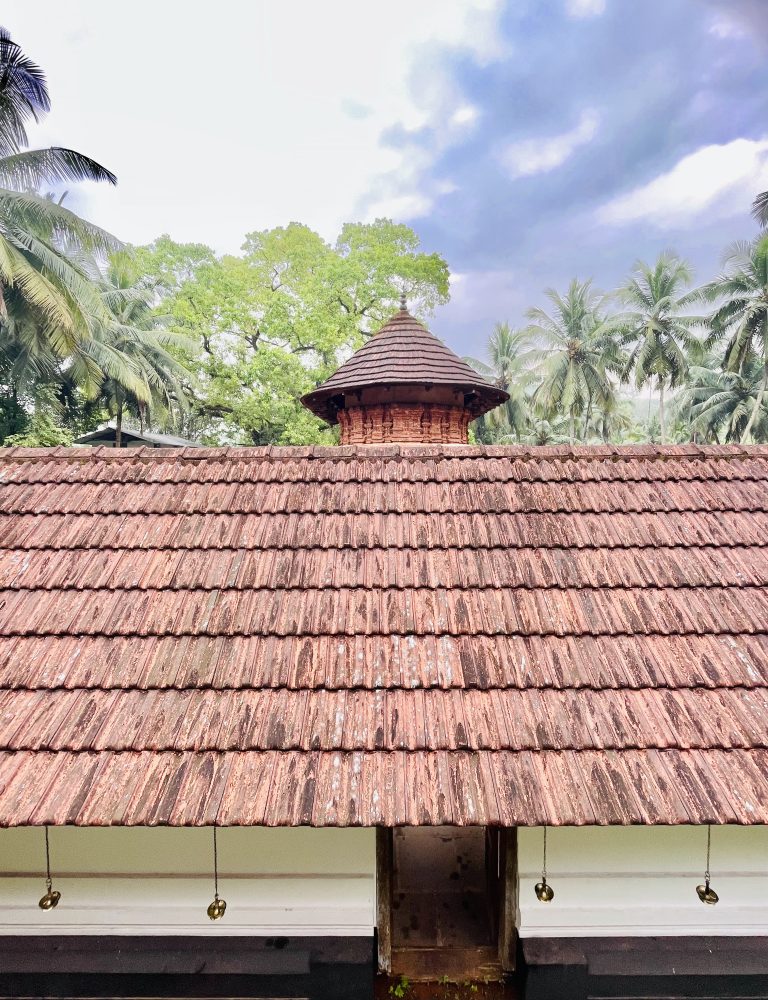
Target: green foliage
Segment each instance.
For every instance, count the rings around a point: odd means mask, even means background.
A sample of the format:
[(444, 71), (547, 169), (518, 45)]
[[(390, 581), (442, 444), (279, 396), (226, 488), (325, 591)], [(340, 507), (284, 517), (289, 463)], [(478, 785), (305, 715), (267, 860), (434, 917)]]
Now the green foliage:
[(637, 263), (631, 276), (618, 292), (619, 301), (627, 308), (619, 319), (622, 342), (631, 346), (625, 366), (625, 375), (633, 374), (635, 383), (638, 388), (655, 381), (659, 396), (659, 415), (661, 442), (665, 442), (665, 390), (680, 386), (687, 376), (690, 353), (697, 351), (697, 342), (691, 330), (698, 320), (683, 311), (697, 298), (684, 292), (693, 279), (688, 264), (671, 253), (661, 254), (653, 268), (643, 262)]
[[(736, 244), (727, 251), (723, 275), (701, 288), (692, 290), (689, 265), (671, 253), (662, 254), (653, 266), (639, 262), (626, 282), (612, 295), (598, 296), (587, 282), (572, 281), (566, 292), (546, 291), (552, 309), (530, 309), (531, 326), (516, 333), (498, 323), (488, 342), (489, 364), (468, 359), (481, 373), (513, 394), (509, 406), (518, 419), (506, 419), (503, 407), (478, 422), (476, 439), (485, 443), (555, 444), (576, 439), (593, 442), (768, 441), (768, 237), (762, 236), (750, 243)], [(658, 393), (658, 413), (652, 413), (649, 395), (647, 419), (637, 421), (631, 400), (621, 394), (622, 382)], [(677, 390), (670, 428), (665, 409), (665, 391)], [(703, 302), (715, 304), (710, 316), (692, 315), (691, 306)], [(722, 354), (706, 354), (721, 345)]]
[(39, 387), (33, 414), (27, 422), (24, 430), (18, 433), (9, 435), (5, 438), (4, 445), (8, 447), (18, 446), (27, 447), (53, 447), (70, 445), (72, 441), (72, 432), (61, 426), (56, 417), (56, 405), (54, 391), (48, 387)]
[(482, 375), (496, 386), (506, 391), (510, 398), (506, 403), (480, 418), (476, 425), (476, 436), (479, 441), (487, 443), (509, 439), (520, 440), (529, 428), (531, 421), (531, 403), (529, 391), (533, 374), (529, 367), (530, 341), (528, 331), (514, 330), (506, 323), (497, 323), (489, 339), (487, 352), (491, 363), (472, 358), (464, 359)]
[(558, 415), (564, 415), (569, 421), (569, 441), (575, 442), (577, 421), (583, 421), (582, 437), (586, 437), (591, 417), (595, 407), (613, 406), (614, 386), (609, 376), (609, 370), (614, 361), (615, 343), (611, 336), (611, 325), (603, 313), (603, 299), (591, 288), (591, 281), (580, 283), (574, 278), (564, 296), (551, 289), (545, 292), (553, 306), (550, 312), (540, 308), (531, 309), (528, 314), (531, 320), (530, 335), (545, 345), (538, 355), (543, 368), (542, 377), (533, 395), (533, 404), (539, 414), (548, 419)]
[(729, 247), (725, 253), (723, 273), (702, 289), (702, 297), (717, 304), (710, 323), (711, 330), (707, 345), (726, 339), (724, 366), (729, 372), (737, 372), (750, 379), (756, 363), (761, 369), (760, 385), (754, 397), (750, 416), (743, 426), (740, 443), (764, 439), (760, 436), (761, 412), (768, 394), (768, 236), (763, 234), (751, 242), (738, 242)]
[(242, 255), (217, 258), (210, 249), (193, 244), (174, 244), (167, 236), (135, 252), (144, 283), (157, 296), (157, 310), (166, 315), (171, 328), (191, 345), (184, 362), (197, 373), (196, 398), (186, 422), (177, 432), (213, 443), (256, 444), (334, 443), (337, 434), (300, 405), (300, 397), (321, 382), (393, 312), (404, 289), (411, 298), (411, 308), (427, 311), (448, 299), (448, 267), (438, 255), (420, 252), (418, 238), (410, 228), (381, 219), (371, 224), (347, 224), (333, 248), (307, 227), (298, 224), (247, 234)]
[(36, 191), (45, 185), (85, 179), (115, 183), (114, 175), (84, 154), (58, 147), (27, 151), (26, 122), (44, 115), (50, 104), (44, 74), (10, 38), (5, 30), (0, 28), (0, 368), (11, 375), (14, 391), (24, 391), (55, 374), (58, 365), (72, 354), (91, 333), (91, 322), (102, 310), (92, 280), (92, 255), (116, 249), (117, 241), (102, 230), (73, 214), (59, 202)]
[(768, 226), (768, 191), (759, 194), (755, 199), (753, 206), (753, 215), (757, 222), (763, 227)]
[(410, 989), (410, 980), (405, 976), (400, 976), (398, 982), (390, 985), (388, 993), (392, 996), (398, 998), (402, 998), (406, 996)]
[(29, 415), (12, 392), (5, 392), (0, 395), (0, 443), (5, 442), (10, 436), (22, 433), (29, 421)]
[[(334, 244), (299, 223), (247, 233), (240, 255), (219, 256), (203, 243), (177, 243), (165, 234), (146, 246), (122, 250), (117, 240), (44, 193), (47, 185), (86, 180), (114, 182), (113, 174), (85, 155), (63, 148), (28, 150), (26, 126), (48, 111), (50, 104), (44, 72), (0, 28), (0, 442), (60, 444), (112, 417), (119, 429), (124, 419), (210, 444), (335, 443), (338, 434), (301, 406), (300, 398), (324, 380), (390, 316), (405, 292), (412, 312), (425, 317), (449, 299), (449, 271), (441, 255), (424, 252), (413, 229), (386, 219), (344, 225)], [(573, 280), (564, 292), (547, 290), (548, 307), (530, 309), (524, 330), (498, 323), (490, 335), (486, 360), (469, 360), (479, 372), (509, 393), (511, 399), (471, 428), (473, 441), (547, 444), (568, 441), (694, 440), (755, 442), (768, 440), (768, 235), (729, 247), (720, 276), (692, 291), (689, 265), (669, 252), (652, 264), (638, 263), (625, 283), (611, 295), (598, 295), (590, 282)], [(638, 422), (622, 386), (629, 385), (658, 397), (658, 412)], [(760, 223), (768, 221), (768, 194), (761, 194), (753, 207)], [(710, 316), (691, 315), (692, 305), (707, 302)], [(669, 427), (665, 404), (667, 393), (676, 393)]]

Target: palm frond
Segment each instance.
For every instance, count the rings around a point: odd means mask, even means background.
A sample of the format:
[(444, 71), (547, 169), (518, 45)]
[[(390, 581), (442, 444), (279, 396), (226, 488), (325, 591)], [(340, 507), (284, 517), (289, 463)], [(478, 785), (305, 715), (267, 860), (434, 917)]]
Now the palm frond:
[(42, 149), (27, 150), (0, 158), (0, 185), (25, 190), (37, 189), (45, 185), (88, 180), (117, 184), (117, 177), (90, 157), (70, 149), (59, 147), (51, 147)]
[(0, 157), (15, 152), (27, 145), (25, 123), (31, 119), (37, 120), (50, 109), (50, 102), (44, 74), (41, 68), (24, 54), (20, 46), (13, 41), (7, 29), (0, 27)]
[(752, 213), (757, 222), (764, 227), (768, 226), (768, 190), (758, 195), (753, 202)]

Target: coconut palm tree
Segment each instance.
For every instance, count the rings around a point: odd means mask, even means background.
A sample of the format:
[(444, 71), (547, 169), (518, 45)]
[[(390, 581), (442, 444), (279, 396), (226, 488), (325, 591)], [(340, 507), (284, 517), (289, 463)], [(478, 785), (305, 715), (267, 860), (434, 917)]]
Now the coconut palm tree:
[[(682, 396), (680, 409), (688, 411), (692, 430), (705, 440), (728, 443), (741, 441), (759, 395), (762, 378), (761, 365), (753, 358), (741, 371), (724, 371), (717, 368), (698, 366), (691, 369), (689, 382)], [(768, 441), (768, 400), (764, 399), (753, 425), (753, 437), (755, 441)]]
[(711, 327), (710, 343), (726, 339), (724, 367), (729, 371), (746, 374), (755, 360), (763, 372), (758, 392), (754, 399), (752, 412), (743, 429), (741, 443), (748, 443), (754, 433), (768, 390), (768, 236), (764, 235), (750, 242), (738, 242), (730, 246), (725, 252), (723, 274), (702, 288), (701, 293), (704, 298), (717, 304), (710, 321)]
[(542, 446), (565, 443), (569, 440), (569, 432), (568, 421), (556, 416), (552, 421), (541, 418), (533, 418), (530, 423), (529, 428), (524, 437), (524, 442), (538, 446)]
[(540, 308), (531, 309), (527, 315), (533, 321), (527, 331), (529, 336), (545, 346), (536, 353), (543, 364), (543, 378), (533, 396), (534, 406), (541, 415), (549, 419), (558, 415), (564, 415), (569, 421), (569, 438), (572, 444), (576, 437), (576, 422), (583, 418), (585, 434), (594, 408), (602, 408), (608, 403), (615, 391), (610, 374), (618, 358), (613, 335), (613, 321), (605, 318), (602, 311), (603, 299), (591, 288), (591, 280), (581, 283), (574, 279), (563, 297), (551, 288), (545, 292), (553, 307), (549, 312)]
[(697, 317), (687, 315), (684, 311), (697, 298), (697, 293), (685, 291), (691, 283), (692, 275), (688, 264), (671, 252), (660, 255), (653, 267), (641, 261), (637, 262), (630, 278), (618, 291), (617, 298), (627, 309), (618, 319), (621, 340), (631, 348), (622, 374), (626, 379), (632, 375), (638, 388), (655, 381), (659, 394), (659, 418), (661, 442), (666, 441), (665, 392), (682, 384), (688, 370), (690, 352), (696, 353), (699, 343), (693, 332), (694, 326), (701, 322)]
[(98, 399), (116, 422), (116, 446), (120, 447), (124, 415), (132, 415), (143, 428), (151, 418), (162, 419), (175, 411), (187, 409), (191, 378), (190, 372), (175, 355), (191, 347), (187, 339), (166, 329), (163, 318), (153, 312), (151, 292), (140, 284), (140, 276), (134, 260), (128, 252), (123, 251), (112, 255), (99, 283), (99, 291), (107, 319), (95, 322), (92, 336), (77, 344), (67, 369), (69, 379), (81, 387), (87, 396)]
[(67, 355), (77, 341), (87, 336), (92, 313), (100, 311), (99, 299), (92, 282), (92, 255), (112, 251), (119, 245), (115, 238), (66, 209), (62, 203), (36, 192), (45, 185), (86, 179), (116, 183), (114, 175), (89, 157), (65, 147), (27, 150), (26, 122), (39, 119), (50, 106), (44, 74), (22, 51), (5, 29), (0, 29), (0, 353), (13, 355), (15, 371), (23, 360), (33, 358), (45, 368)]
[(509, 393), (508, 401), (480, 418), (481, 432), (487, 426), (493, 441), (503, 436), (512, 437), (519, 441), (529, 425), (530, 419), (530, 386), (533, 375), (530, 366), (529, 339), (526, 331), (513, 329), (507, 322), (496, 324), (488, 341), (487, 352), (490, 364), (471, 357), (464, 359), (491, 383)]

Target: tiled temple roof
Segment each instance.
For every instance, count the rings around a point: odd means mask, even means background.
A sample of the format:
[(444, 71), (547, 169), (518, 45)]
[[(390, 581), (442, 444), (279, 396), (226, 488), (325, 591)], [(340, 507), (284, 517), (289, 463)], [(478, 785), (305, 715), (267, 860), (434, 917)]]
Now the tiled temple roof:
[(389, 446), (355, 448), (0, 450), (0, 823), (359, 825), (415, 823), (523, 824), (768, 822), (768, 447), (531, 447)]
[(486, 380), (405, 309), (401, 309), (319, 387), (303, 397), (304, 404), (317, 415), (335, 423), (333, 399), (337, 396), (372, 387), (421, 386), (425, 385), (461, 388), (471, 395), (466, 404), (474, 417), (484, 413), (508, 399), (508, 394)]

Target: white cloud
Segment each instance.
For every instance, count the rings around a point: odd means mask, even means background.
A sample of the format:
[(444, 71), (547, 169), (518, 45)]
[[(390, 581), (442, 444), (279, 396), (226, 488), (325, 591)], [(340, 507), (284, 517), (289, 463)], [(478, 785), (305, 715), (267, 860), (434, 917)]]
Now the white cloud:
[(599, 116), (594, 110), (588, 109), (583, 112), (577, 125), (568, 131), (554, 136), (528, 139), (508, 145), (500, 154), (501, 161), (513, 179), (551, 171), (566, 162), (578, 148), (590, 142), (597, 132), (599, 125)]
[(576, 18), (584, 18), (598, 16), (604, 13), (606, 6), (606, 0), (566, 0), (566, 10), (569, 16)]
[(475, 123), (479, 116), (479, 112), (477, 108), (468, 104), (461, 104), (452, 114), (450, 120), (451, 124), (456, 126), (471, 125)]
[(649, 182), (613, 199), (599, 210), (598, 219), (601, 223), (619, 225), (635, 222), (648, 222), (663, 229), (692, 223), (705, 212), (709, 220), (739, 213), (746, 215), (755, 193), (768, 187), (768, 137), (761, 140), (738, 139), (726, 144), (705, 146), (678, 161), (672, 169)]
[(745, 37), (747, 32), (744, 26), (725, 14), (721, 14), (713, 18), (708, 28), (708, 32), (718, 38), (723, 40), (738, 39)]
[(424, 217), (429, 214), (434, 203), (434, 198), (425, 192), (414, 191), (404, 194), (385, 196), (369, 204), (366, 217), (370, 221), (377, 218), (391, 218), (395, 220), (412, 220)]
[[(220, 4), (213, 15), (206, 0), (133, 0), (130, 19), (116, 5), (94, 0), (49, 5), (44, 19), (26, 0), (5, 0), (2, 19), (31, 58), (43, 66), (49, 79), (54, 108), (42, 126), (32, 131), (35, 143), (58, 143), (87, 152), (118, 174), (118, 188), (83, 184), (72, 196), (81, 212), (122, 238), (140, 244), (167, 230), (177, 239), (205, 241), (221, 251), (235, 252), (247, 231), (302, 220), (330, 240), (347, 219), (359, 218), (367, 197), (387, 197), (393, 209), (410, 218), (441, 192), (428, 184), (433, 161), (418, 161), (418, 172), (407, 162), (410, 151), (387, 148), (381, 137), (393, 125), (409, 130), (439, 125), (447, 143), (461, 140), (473, 123), (471, 106), (452, 80), (437, 72), (446, 48), (482, 64), (501, 56), (500, 0), (391, 0), (386, 8), (353, 0), (313, 4), (305, 0)], [(433, 89), (413, 86), (416, 71), (436, 81)], [(377, 193), (378, 177), (391, 174), (388, 191)], [(136, 52), (151, 71), (136, 74)]]

